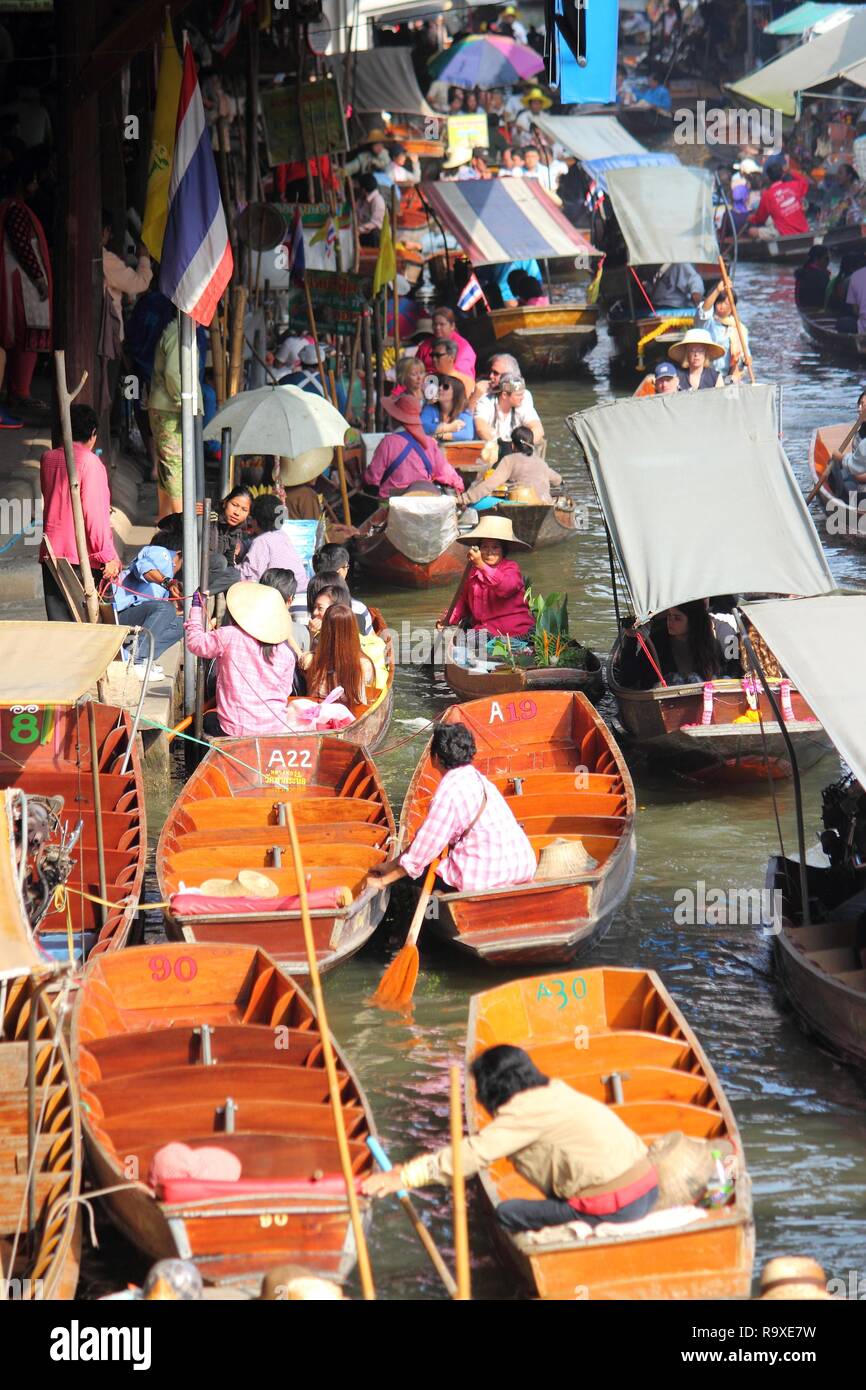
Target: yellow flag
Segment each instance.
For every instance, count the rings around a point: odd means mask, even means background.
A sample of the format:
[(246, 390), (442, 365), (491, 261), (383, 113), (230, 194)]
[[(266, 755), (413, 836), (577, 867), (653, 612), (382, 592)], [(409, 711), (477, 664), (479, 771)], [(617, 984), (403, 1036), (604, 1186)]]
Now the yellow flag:
[(391, 232), (390, 221), (386, 214), (381, 229), (379, 251), (373, 279), (373, 294), (377, 294), (383, 286), (394, 281), (397, 273), (396, 258)]
[(593, 306), (598, 299), (604, 263), (606, 258), (603, 254), (599, 260), (597, 270), (591, 284), (587, 287), (586, 298), (586, 303)]
[(183, 69), (175, 44), (170, 22), (167, 15), (159, 70), (142, 235), (142, 240), (152, 256), (158, 260), (161, 256), (168, 211), (168, 197)]

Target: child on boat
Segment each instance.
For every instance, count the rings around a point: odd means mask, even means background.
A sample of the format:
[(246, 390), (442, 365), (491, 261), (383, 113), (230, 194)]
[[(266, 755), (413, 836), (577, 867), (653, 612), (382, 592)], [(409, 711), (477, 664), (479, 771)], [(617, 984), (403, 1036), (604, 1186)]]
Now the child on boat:
[(193, 596), (191, 612), (184, 626), (189, 650), (196, 656), (217, 659), (216, 712), (205, 715), (205, 732), (212, 737), (239, 737), (292, 732), (286, 717), (287, 700), (293, 684), (296, 655), (289, 642), (291, 625), (284, 598), (274, 588), (241, 580), (227, 591), (226, 604), (230, 621), (210, 632), (201, 626), (206, 617), (199, 592)]
[(460, 625), (466, 628), (485, 630), (493, 636), (508, 636), (518, 641), (526, 639), (533, 629), (534, 622), (525, 597), (526, 585), (517, 562), (508, 555), (512, 548), (531, 549), (528, 544), (515, 538), (511, 519), (489, 515), (475, 529), (458, 539), (469, 547), (469, 566), (458, 597), (451, 610), (442, 615), (436, 626), (440, 629), (449, 625)]

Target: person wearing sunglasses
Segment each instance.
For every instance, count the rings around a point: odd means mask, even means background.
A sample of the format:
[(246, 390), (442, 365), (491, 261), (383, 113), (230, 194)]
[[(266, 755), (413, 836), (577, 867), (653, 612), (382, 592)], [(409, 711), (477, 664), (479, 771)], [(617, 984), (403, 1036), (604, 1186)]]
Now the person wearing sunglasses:
[(476, 437), (472, 415), (467, 406), (466, 392), (461, 380), (454, 376), (439, 374), (438, 379), (438, 399), (422, 407), (421, 422), (425, 433), (443, 443), (473, 441)]
[(475, 392), (475, 378), (458, 369), (456, 364), (457, 356), (457, 348), (453, 339), (441, 338), (434, 341), (431, 352), (431, 362), (433, 370), (438, 375), (452, 377), (462, 384), (467, 398)]

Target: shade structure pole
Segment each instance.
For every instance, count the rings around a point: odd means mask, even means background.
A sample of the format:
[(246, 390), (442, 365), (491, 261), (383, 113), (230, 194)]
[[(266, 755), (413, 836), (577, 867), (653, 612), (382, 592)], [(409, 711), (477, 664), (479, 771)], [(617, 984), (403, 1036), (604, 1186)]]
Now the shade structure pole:
[(232, 444), (232, 427), (224, 427), (221, 432), (220, 486), (219, 500), (223, 499), (231, 489), (231, 466)]
[[(196, 513), (195, 403), (196, 363), (195, 325), (189, 315), (180, 312), (180, 327), (182, 462), (183, 535), (183, 602), (184, 620), (189, 616), (192, 596), (198, 581)], [(195, 658), (184, 643), (184, 715), (194, 714), (196, 685), (195, 672)]]
[(105, 904), (107, 897), (107, 882), (99, 762), (99, 751), (94, 702), (89, 698), (87, 702), (93, 804), (99, 888), (99, 894), (102, 902), (97, 906), (103, 929), (106, 925), (108, 909)]

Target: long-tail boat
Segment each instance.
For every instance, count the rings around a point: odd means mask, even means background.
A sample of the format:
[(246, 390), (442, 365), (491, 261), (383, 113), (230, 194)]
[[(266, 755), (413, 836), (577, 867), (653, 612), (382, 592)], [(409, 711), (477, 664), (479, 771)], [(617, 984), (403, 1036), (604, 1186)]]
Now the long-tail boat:
[[(375, 930), (387, 906), (389, 890), (365, 891), (367, 871), (387, 859), (395, 828), (388, 799), (375, 765), (364, 750), (329, 736), (293, 736), (217, 740), (183, 789), (161, 832), (155, 858), (161, 897), (172, 904), (166, 911), (166, 930), (171, 938), (189, 942), (231, 942), (263, 948), (294, 976), (307, 976), (307, 966), (285, 808), (290, 803), (301, 841), (320, 974), (327, 972), (357, 952)], [(266, 877), (278, 892), (273, 898), (246, 898), (210, 892), (206, 897), (185, 891), (215, 878), (233, 882), (241, 870), (253, 870)]]
[(863, 361), (866, 357), (866, 334), (840, 332), (837, 326), (839, 314), (812, 309), (798, 308), (802, 329), (816, 344), (830, 356), (847, 361)]
[[(514, 981), (472, 997), (465, 1055), (468, 1063), (489, 1046), (508, 1044), (524, 1048), (544, 1074), (562, 1079), (578, 1091), (610, 1106), (648, 1145), (674, 1131), (702, 1140), (727, 1139), (738, 1152), (739, 1170), (728, 1204), (709, 1210), (694, 1208), (694, 1218), (674, 1227), (629, 1234), (628, 1225), (599, 1227), (603, 1234), (579, 1237), (568, 1228), (547, 1228), (543, 1241), (496, 1227), (502, 1245), (535, 1295), (545, 1300), (602, 1299), (629, 1300), (743, 1298), (749, 1295), (754, 1249), (751, 1190), (734, 1115), (720, 1083), (697, 1038), (654, 971), (605, 967)], [(504, 1158), (481, 1173), (486, 1198), (493, 1209), (503, 1200), (541, 1196)], [(466, 1113), (469, 1133), (478, 1133), (490, 1120), (473, 1093), (467, 1069)]]
[[(586, 850), (585, 866), (565, 877), (543, 878), (482, 892), (437, 891), (431, 926), (453, 944), (491, 964), (570, 961), (600, 940), (626, 896), (635, 866), (634, 792), (627, 766), (605, 723), (582, 693), (537, 691), (532, 695), (477, 700), (448, 708), (442, 719), (445, 724), (462, 723), (472, 730), (478, 750), (473, 765), (501, 791), (538, 855), (556, 841), (575, 842)], [(441, 776), (432, 767), (428, 745), (413, 775), (401, 815), (399, 847), (406, 849), (423, 821)]]
[(96, 702), (93, 691), (130, 629), (70, 623), (11, 622), (0, 625), (0, 788), (17, 788), (31, 795), (63, 799), (55, 814), (65, 839), (76, 841), (71, 852), (76, 864), (66, 883), (65, 905), (49, 907), (39, 924), (40, 945), (51, 953), (66, 959), (71, 935), (75, 958), (80, 963), (92, 954), (125, 946), (141, 895), (147, 849), (144, 788), (135, 730), (138, 721), (127, 710)]
[[(316, 1015), (294, 980), (257, 946), (195, 946), (159, 943), (102, 956), (90, 964), (75, 1003), (71, 1032), (80, 1080), (85, 1147), (96, 1187), (112, 1189), (102, 1199), (116, 1227), (151, 1260), (175, 1255), (194, 1261), (209, 1284), (233, 1284), (257, 1293), (263, 1273), (285, 1263), (297, 1264), (316, 1275), (342, 1281), (351, 1273), (356, 1256)], [(361, 1177), (372, 1166), (365, 1140), (376, 1131), (362, 1091), (345, 1059), (338, 1054), (340, 1093), (353, 1170)], [(154, 1156), (168, 1144), (220, 1150), (238, 1176), (231, 1180), (196, 1176), (203, 1162), (184, 1154), (186, 1176), (169, 1176), (165, 1168), (151, 1172)]]
[(554, 690), (579, 691), (596, 704), (604, 692), (604, 680), (601, 662), (594, 652), (588, 651), (585, 667), (527, 666), (502, 662), (494, 665), (492, 669), (483, 669), (493, 663), (477, 666), (465, 665), (453, 660), (446, 662), (444, 669), (445, 680), (461, 701), (471, 701), (486, 697), (497, 697), (507, 694)]
[(597, 344), (597, 326), (600, 310), (596, 305), (564, 302), (554, 304), (493, 309), (482, 317), (467, 320), (465, 327), (466, 335), (480, 356), (490, 356), (497, 352), (515, 355), (527, 377), (560, 376), (574, 369)]
[(837, 256), (861, 249), (864, 245), (863, 230), (859, 224), (836, 228), (821, 232), (811, 232), (781, 236), (766, 239), (762, 237), (740, 236), (737, 241), (736, 254), (738, 260), (745, 262), (773, 262), (781, 264), (801, 264), (812, 246), (824, 246), (832, 255)]
[(0, 1300), (72, 1299), (77, 1285), (80, 1249), (80, 1209), (78, 1205), (82, 1174), (79, 1102), (63, 1031), (63, 1012), (50, 1004), (45, 990), (56, 983), (58, 967), (34, 943), (20, 881), (21, 830), (27, 801), (23, 794), (6, 791), (0, 797)]
[[(841, 495), (831, 483), (829, 477), (830, 455), (840, 448), (849, 433), (850, 425), (831, 425), (816, 429), (811, 436), (809, 454), (809, 468), (814, 484), (821, 483), (819, 494), (826, 508), (825, 532), (856, 546), (866, 546), (866, 507), (861, 511), (862, 496), (855, 490), (846, 495)], [(866, 356), (866, 339), (864, 339), (864, 356)]]

